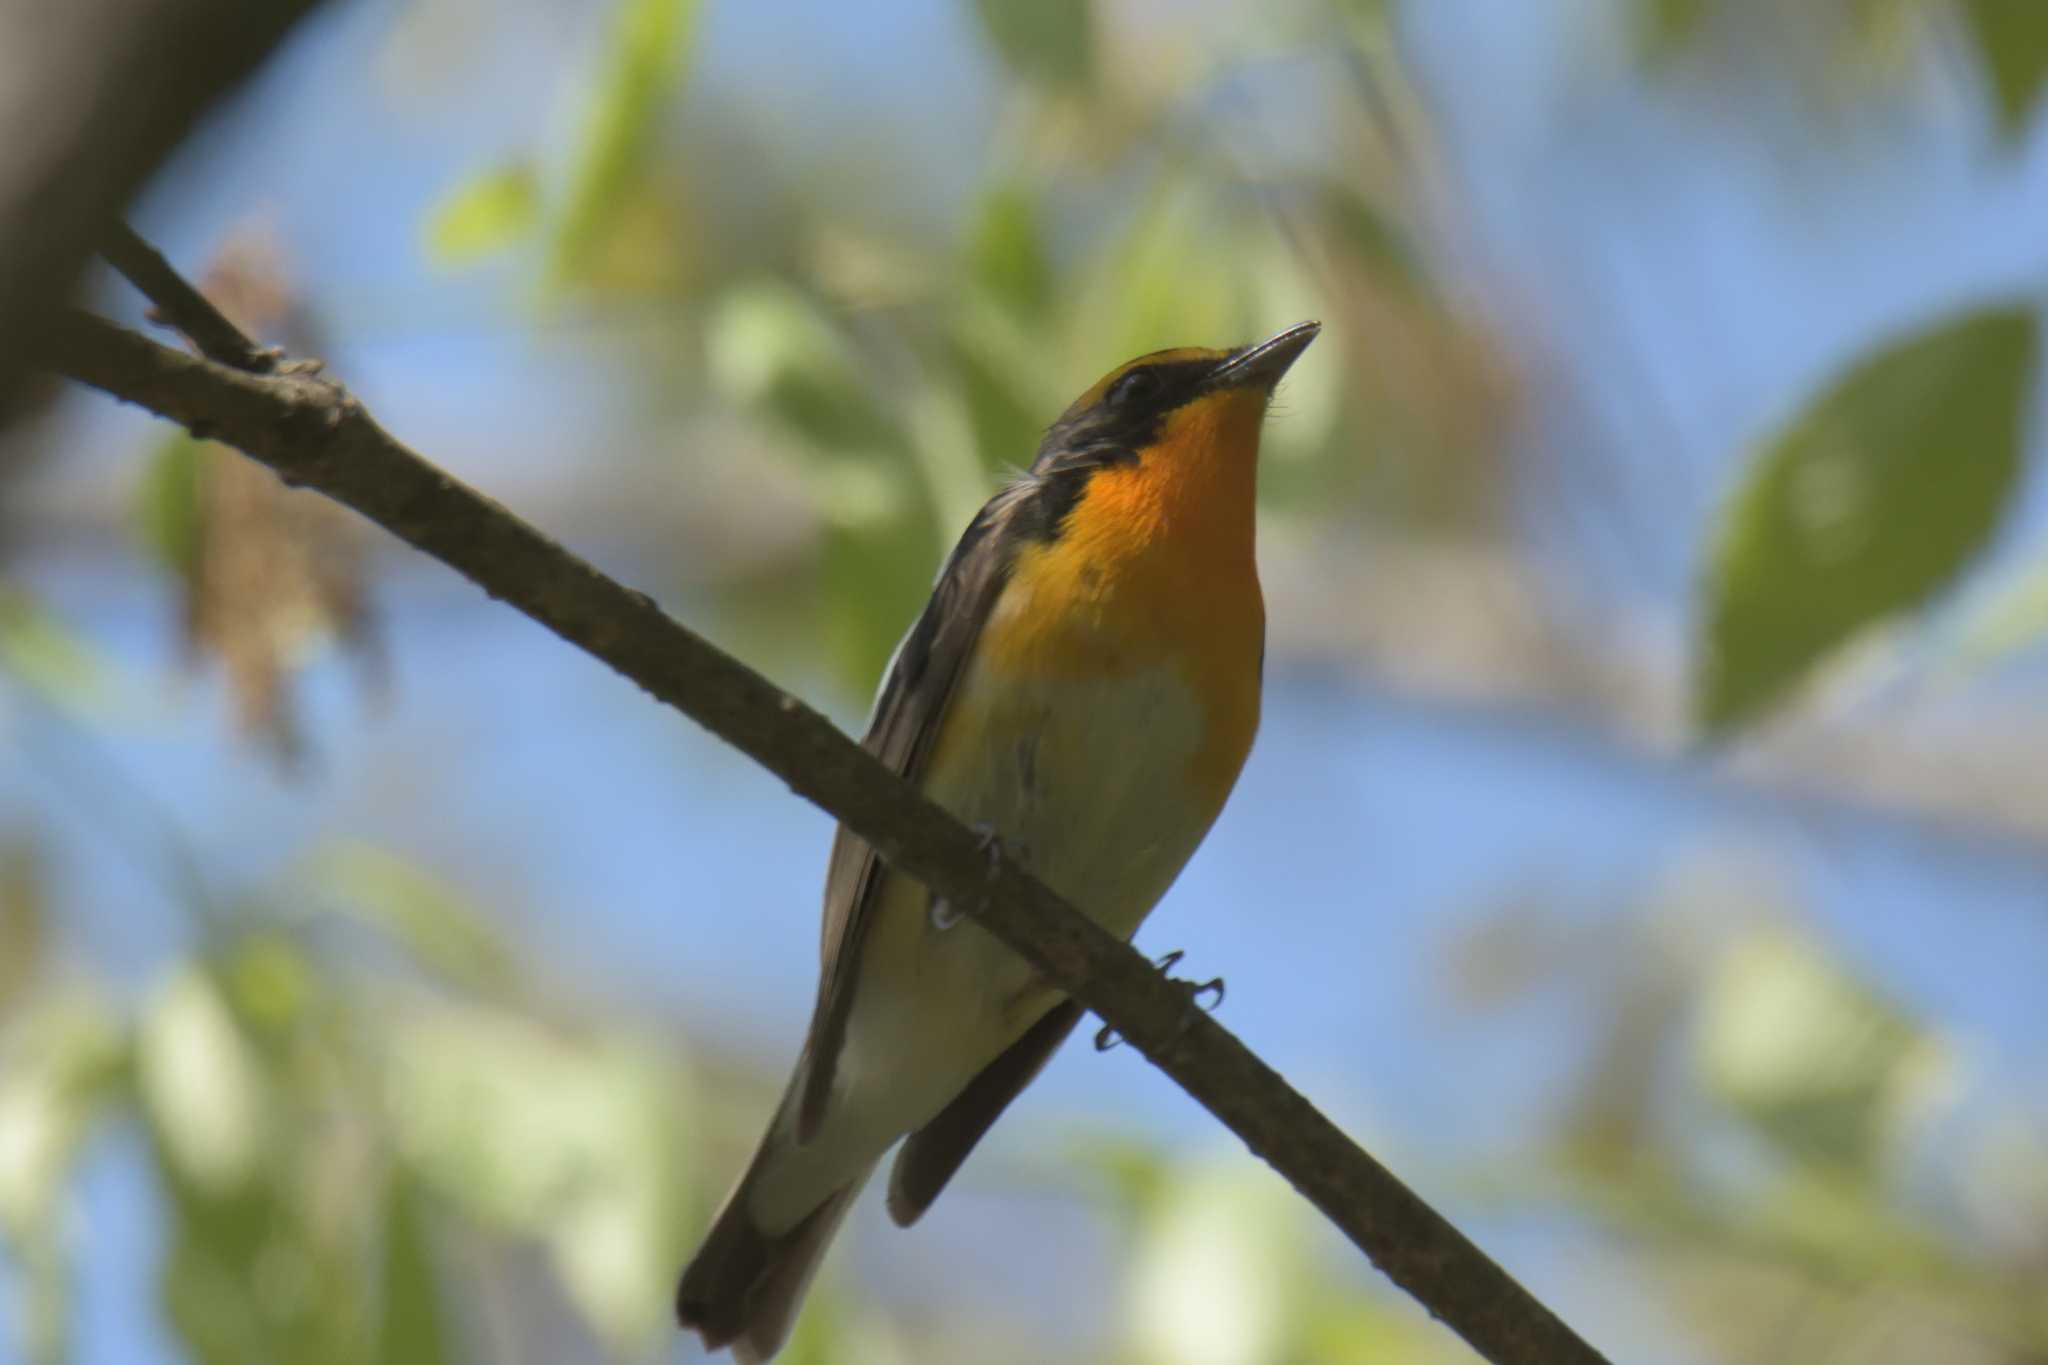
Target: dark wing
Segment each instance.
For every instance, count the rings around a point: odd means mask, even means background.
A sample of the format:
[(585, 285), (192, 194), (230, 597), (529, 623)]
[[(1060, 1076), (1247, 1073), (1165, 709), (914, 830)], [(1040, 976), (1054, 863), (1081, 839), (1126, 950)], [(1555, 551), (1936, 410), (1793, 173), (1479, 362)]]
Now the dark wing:
[[(942, 569), (928, 605), (900, 645), (888, 669), (862, 744), (888, 767), (912, 781), (917, 781), (964, 665), (1006, 580), (1017, 543), (1015, 519), (1038, 500), (1039, 484), (1023, 479), (990, 501), (969, 526)], [(801, 1143), (814, 1134), (823, 1115), (851, 1007), (869, 905), (878, 890), (884, 869), (867, 844), (842, 827), (835, 838), (826, 880), (819, 994), (797, 1089), (797, 1138)]]

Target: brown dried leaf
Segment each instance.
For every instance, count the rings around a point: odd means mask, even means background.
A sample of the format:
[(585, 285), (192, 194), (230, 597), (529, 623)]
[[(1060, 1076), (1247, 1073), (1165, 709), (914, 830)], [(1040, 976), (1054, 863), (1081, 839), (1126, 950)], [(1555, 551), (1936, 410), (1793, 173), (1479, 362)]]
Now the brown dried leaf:
[[(186, 643), (193, 658), (216, 655), (226, 667), (240, 728), (288, 767), (304, 759), (304, 740), (290, 689), (291, 674), (332, 641), (352, 647), (364, 662), (374, 691), (383, 677), (373, 613), (364, 577), (362, 544), (348, 515), (317, 494), (289, 489), (271, 472), (225, 447), (209, 444), (201, 454), (196, 544), (184, 606)], [(304, 341), (306, 323), (275, 238), (259, 225), (233, 235), (202, 281), (203, 291), (228, 317), (253, 337)]]

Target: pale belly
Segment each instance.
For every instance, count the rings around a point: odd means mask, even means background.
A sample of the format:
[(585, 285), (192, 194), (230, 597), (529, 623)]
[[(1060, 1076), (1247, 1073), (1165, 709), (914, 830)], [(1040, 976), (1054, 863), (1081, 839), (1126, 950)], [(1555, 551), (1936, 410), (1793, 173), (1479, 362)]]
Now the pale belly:
[[(1165, 665), (1109, 677), (1019, 680), (992, 676), (976, 664), (960, 681), (944, 737), (925, 775), (925, 790), (966, 822), (996, 830), (1004, 848), (1084, 912), (1122, 938), (1132, 934), (1179, 873), (1219, 812), (1223, 797), (1190, 771), (1208, 733), (1209, 718), (1181, 670)], [(924, 1123), (1056, 1000), (1020, 959), (971, 922), (934, 917), (926, 889), (909, 879), (891, 876), (877, 900), (836, 1087), (875, 1139), (887, 1141)]]

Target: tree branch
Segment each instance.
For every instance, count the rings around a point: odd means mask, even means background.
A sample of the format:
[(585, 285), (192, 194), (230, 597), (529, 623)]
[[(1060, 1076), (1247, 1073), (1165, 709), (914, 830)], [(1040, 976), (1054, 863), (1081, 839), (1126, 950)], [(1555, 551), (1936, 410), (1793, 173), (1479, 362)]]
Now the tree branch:
[(269, 373), (276, 368), (280, 356), (249, 338), (193, 285), (180, 276), (167, 259), (123, 221), (114, 222), (101, 244), (101, 253), (114, 268), (156, 306), (152, 317), (180, 331), (203, 355), (228, 367), (259, 374)]
[[(90, 316), (72, 313), (51, 337), (50, 364), (59, 372), (245, 451), (291, 483), (322, 491), (446, 564), (739, 748), (869, 842), (891, 865), (921, 881), (1031, 963), (1047, 981), (1086, 1005), (1232, 1130), (1346, 1234), (1381, 1270), (1496, 1365), (1599, 1365), (1603, 1358), (1193, 1001), (1188, 983), (1174, 981), (1004, 857), (994, 864), (980, 839), (839, 731), (830, 721), (665, 615), (648, 596), (626, 589), (394, 440), (340, 386), (293, 367), (258, 375), (178, 352)], [(167, 320), (192, 334), (174, 299), (157, 299)]]
[(0, 148), (0, 411), (6, 408), (20, 370), (33, 363), (41, 342), (105, 226), (222, 92), (243, 80), (313, 5), (311, 0), (0, 0), (0, 124), (8, 133)]

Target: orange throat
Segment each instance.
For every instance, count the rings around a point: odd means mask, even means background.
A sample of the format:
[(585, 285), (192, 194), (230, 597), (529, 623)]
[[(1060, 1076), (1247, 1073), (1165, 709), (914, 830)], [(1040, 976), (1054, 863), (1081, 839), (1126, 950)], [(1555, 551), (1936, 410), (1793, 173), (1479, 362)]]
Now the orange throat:
[(1135, 463), (1097, 470), (1055, 540), (1022, 550), (1014, 568), (1011, 587), (985, 641), (997, 666), (1071, 677), (1123, 677), (1160, 665), (1177, 669), (1200, 698), (1207, 714), (1206, 739), (1191, 759), (1188, 776), (1221, 804), (1248, 753), (1257, 726), (1265, 617), (1255, 560), (1255, 496), (1259, 430), (1266, 402), (1264, 393), (1232, 390), (1198, 401), (1168, 416), (1160, 437)]

